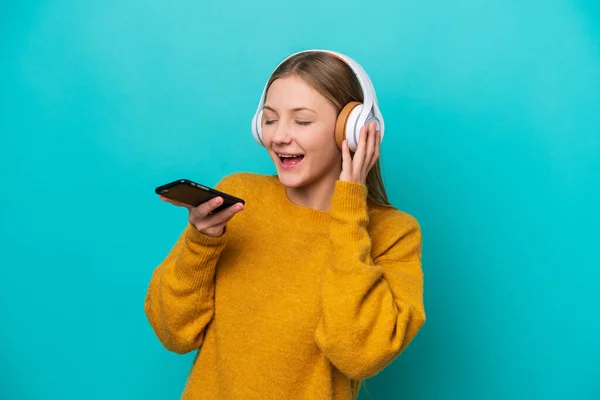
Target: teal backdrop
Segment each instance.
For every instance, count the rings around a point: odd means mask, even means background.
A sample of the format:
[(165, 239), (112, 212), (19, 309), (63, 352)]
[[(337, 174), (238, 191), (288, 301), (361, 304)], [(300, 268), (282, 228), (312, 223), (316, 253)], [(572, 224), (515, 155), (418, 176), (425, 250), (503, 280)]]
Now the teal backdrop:
[(177, 399), (181, 393), (193, 356), (170, 353), (156, 339), (144, 315), (143, 303), (151, 272), (169, 250), (185, 224), (187, 212), (160, 202), (152, 190), (158, 185), (184, 176), (212, 186), (224, 175), (238, 171), (275, 172), (264, 149), (254, 143), (249, 125), (264, 83), (277, 63), (292, 52), (309, 48), (333, 49), (353, 56), (372, 77), (387, 124), (381, 159), (391, 202), (420, 220), (424, 236), (425, 299), (428, 321), (414, 342), (391, 366), (369, 380), (359, 399), (600, 399), (600, 217), (600, 3), (595, 0), (499, 0), (295, 1), (222, 2), (114, 0), (2, 1), (0, 12), (0, 396), (2, 400), (59, 399)]

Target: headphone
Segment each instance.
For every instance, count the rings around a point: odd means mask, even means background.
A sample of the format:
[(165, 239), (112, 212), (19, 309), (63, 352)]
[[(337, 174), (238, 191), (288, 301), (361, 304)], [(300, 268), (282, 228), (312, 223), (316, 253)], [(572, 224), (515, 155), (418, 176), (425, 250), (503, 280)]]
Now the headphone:
[[(374, 87), (369, 77), (362, 67), (350, 57), (337, 52), (326, 50), (304, 50), (291, 55), (286, 58), (279, 64), (275, 70), (288, 59), (298, 54), (309, 52), (322, 52), (334, 56), (347, 64), (355, 74), (361, 87), (364, 98), (363, 103), (357, 102), (350, 102), (344, 106), (337, 118), (335, 128), (335, 138), (338, 148), (342, 149), (343, 140), (347, 139), (350, 151), (356, 151), (361, 128), (370, 122), (375, 121), (380, 132), (381, 141), (383, 140), (384, 132), (384, 122), (383, 117), (379, 109), (376, 95)], [(262, 129), (263, 109), (266, 98), (266, 94), (268, 81), (263, 90), (259, 104), (252, 120), (252, 131), (254, 138), (260, 146), (265, 146), (262, 139)]]

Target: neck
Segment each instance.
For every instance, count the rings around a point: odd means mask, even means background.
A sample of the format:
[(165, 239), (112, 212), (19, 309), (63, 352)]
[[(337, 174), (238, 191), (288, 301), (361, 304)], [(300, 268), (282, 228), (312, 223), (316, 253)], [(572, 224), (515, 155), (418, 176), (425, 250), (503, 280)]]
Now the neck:
[(315, 181), (301, 187), (286, 187), (286, 193), (289, 200), (298, 205), (322, 211), (329, 211), (332, 197), (337, 179), (339, 177), (340, 171), (332, 171), (334, 172)]

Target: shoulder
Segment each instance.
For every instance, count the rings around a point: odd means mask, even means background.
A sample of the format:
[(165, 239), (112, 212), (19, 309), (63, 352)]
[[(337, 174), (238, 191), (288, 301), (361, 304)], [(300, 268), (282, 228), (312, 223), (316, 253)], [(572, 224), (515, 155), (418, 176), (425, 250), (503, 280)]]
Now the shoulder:
[(373, 206), (369, 208), (370, 225), (372, 229), (386, 231), (390, 230), (397, 231), (397, 230), (404, 231), (420, 230), (420, 226), (418, 220), (412, 215), (399, 209), (393, 207), (377, 206)]
[(421, 227), (417, 219), (412, 215), (404, 211), (391, 207), (376, 206), (371, 208), (369, 212), (369, 233), (372, 240), (373, 252), (375, 256), (394, 253), (396, 258), (400, 258), (414, 256), (416, 251), (420, 256), (422, 241)]

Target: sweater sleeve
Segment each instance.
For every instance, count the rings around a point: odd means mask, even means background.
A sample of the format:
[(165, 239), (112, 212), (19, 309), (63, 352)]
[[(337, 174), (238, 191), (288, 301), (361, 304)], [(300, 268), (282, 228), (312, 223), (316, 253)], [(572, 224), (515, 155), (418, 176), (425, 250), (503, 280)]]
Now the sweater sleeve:
[(365, 379), (378, 373), (403, 351), (425, 322), (425, 314), (423, 302), (423, 276), (421, 266), (421, 232), (417, 221), (410, 215), (396, 211), (388, 219), (380, 221), (374, 229), (379, 239), (375, 259), (372, 258), (372, 242), (368, 231), (369, 217), (366, 204), (367, 190), (365, 185), (337, 180), (331, 207), (330, 244), (331, 249), (329, 265), (325, 268), (322, 282), (320, 302), (321, 312), (315, 335), (316, 343), (333, 365), (348, 377), (354, 379)]
[[(219, 237), (211, 237), (200, 232), (193, 226), (188, 223), (182, 234), (164, 260), (153, 271), (144, 304), (145, 313), (157, 337), (168, 350), (183, 354), (200, 348), (203, 342), (205, 329), (214, 316), (215, 270), (220, 255), (226, 244), (229, 232), (226, 227), (224, 234)], [(223, 190), (222, 181), (215, 188)]]

